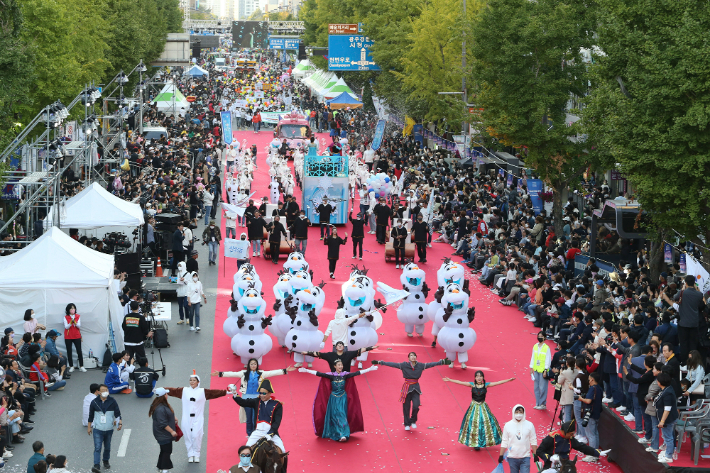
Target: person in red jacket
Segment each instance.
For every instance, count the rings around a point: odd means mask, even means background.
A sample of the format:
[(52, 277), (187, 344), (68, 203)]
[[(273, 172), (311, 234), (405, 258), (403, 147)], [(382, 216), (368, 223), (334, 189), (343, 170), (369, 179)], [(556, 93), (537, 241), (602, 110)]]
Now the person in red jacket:
[(64, 336), (66, 345), (69, 368), (70, 373), (74, 371), (72, 351), (72, 345), (76, 348), (80, 372), (86, 372), (86, 370), (83, 366), (83, 358), (81, 344), (81, 333), (80, 329), (81, 325), (80, 315), (76, 311), (76, 305), (70, 302), (65, 309), (66, 314), (64, 318), (64, 328), (65, 326)]
[(261, 116), (259, 110), (257, 109), (254, 114), (252, 118), (253, 125), (254, 131), (255, 133), (259, 133), (261, 120)]

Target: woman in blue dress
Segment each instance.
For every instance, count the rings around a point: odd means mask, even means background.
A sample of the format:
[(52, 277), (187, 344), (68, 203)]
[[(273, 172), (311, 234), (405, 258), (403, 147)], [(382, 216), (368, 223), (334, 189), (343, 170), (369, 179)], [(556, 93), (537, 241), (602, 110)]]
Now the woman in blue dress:
[[(347, 441), (351, 434), (350, 420), (359, 417), (361, 424), (361, 408), (356, 390), (350, 392), (346, 387), (346, 379), (375, 370), (379, 367), (375, 365), (367, 369), (350, 373), (343, 371), (343, 364), (341, 360), (336, 360), (334, 364), (336, 372), (324, 373), (299, 367), (299, 371), (312, 374), (325, 379), (322, 380), (314, 402), (314, 427), (317, 434), (324, 438), (343, 442)], [(319, 411), (327, 401), (324, 418), (320, 419)], [(330, 380), (329, 387), (326, 380)]]
[(515, 378), (490, 383), (486, 383), (483, 371), (477, 370), (475, 374), (475, 383), (467, 382), (444, 378), (443, 381), (471, 387), (472, 401), (463, 419), (459, 434), (458, 442), (469, 447), (474, 447), (475, 450), (500, 444), (502, 440), (502, 431), (498, 422), (485, 401), (488, 388), (506, 383), (514, 380)]

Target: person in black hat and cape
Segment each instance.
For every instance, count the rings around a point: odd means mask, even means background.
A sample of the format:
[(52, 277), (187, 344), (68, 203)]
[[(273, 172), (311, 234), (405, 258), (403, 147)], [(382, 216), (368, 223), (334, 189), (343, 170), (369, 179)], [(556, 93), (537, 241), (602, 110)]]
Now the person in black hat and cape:
[(270, 379), (263, 379), (257, 391), (259, 398), (248, 399), (244, 399), (239, 396), (239, 392), (234, 389), (233, 400), (242, 407), (255, 409), (256, 415), (256, 427), (245, 444), (250, 447), (256, 444), (262, 437), (272, 441), (275, 445), (281, 449), (282, 453), (286, 453), (285, 447), (278, 433), (283, 414), (283, 406), (281, 402), (271, 397), (274, 392)]
[(576, 450), (593, 457), (606, 456), (610, 450), (600, 450), (590, 447), (574, 438), (576, 429), (576, 421), (573, 419), (570, 421), (562, 423), (560, 429), (550, 432), (542, 441), (539, 445), (535, 453), (535, 459), (541, 459), (544, 463), (543, 470), (551, 468), (553, 461), (557, 461), (561, 459), (568, 459), (572, 450)]

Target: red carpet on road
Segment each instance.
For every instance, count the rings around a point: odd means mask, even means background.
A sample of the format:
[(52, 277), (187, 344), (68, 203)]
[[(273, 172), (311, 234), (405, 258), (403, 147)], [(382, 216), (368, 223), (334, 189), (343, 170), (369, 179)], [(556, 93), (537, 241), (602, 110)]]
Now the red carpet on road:
[[(272, 379), (276, 398), (284, 403), (284, 416), (279, 433), (289, 451), (289, 472), (321, 472), (330, 467), (360, 471), (386, 470), (412, 473), (434, 468), (440, 472), (490, 472), (497, 466), (499, 446), (476, 451), (457, 442), (461, 421), (471, 401), (470, 389), (442, 381), (443, 376), (472, 382), (475, 369), (483, 370), (489, 382), (515, 377), (516, 381), (489, 389), (487, 402), (502, 426), (511, 419), (511, 409), (517, 402), (526, 406), (527, 418), (535, 424), (539, 442), (549, 430), (553, 412), (533, 410), (534, 396), (528, 368), (536, 330), (515, 308), (501, 306), (495, 296), (477, 282), (472, 281), (470, 303), (476, 307), (476, 318), (472, 325), (478, 336), (476, 344), (469, 353), (468, 369), (437, 367), (426, 371), (421, 380), (422, 393), (418, 429), (408, 432), (403, 429), (402, 403), (397, 402), (403, 379), (400, 371), (386, 367), (356, 378), (364, 416), (365, 432), (353, 435), (346, 444), (315, 437), (312, 425), (312, 406), (319, 379), (311, 375), (295, 372)], [(342, 249), (334, 280), (328, 279), (328, 265), (317, 226), (310, 230), (306, 259), (314, 273), (314, 282), (326, 281), (326, 302), (319, 318), (321, 332), (333, 318), (342, 285), (350, 273), (349, 265), (356, 262), (370, 269), (369, 276), (394, 287), (399, 286), (400, 269), (384, 261), (384, 246), (376, 243), (373, 235), (365, 236), (363, 261), (352, 260), (350, 240)], [(245, 424), (238, 424), (238, 407), (230, 398), (210, 402), (207, 459), (207, 473), (213, 473), (220, 469), (227, 470), (238, 461), (237, 448), (246, 442)], [(396, 316), (396, 309), (390, 309), (383, 316), (385, 321), (379, 331), (379, 349), (371, 353), (369, 359), (404, 362), (409, 351), (416, 351), (421, 362), (437, 361), (445, 356), (442, 348), (431, 348), (430, 321), (423, 337), (408, 338)], [(236, 260), (226, 259), (226, 271), (219, 267), (219, 286), (215, 318), (212, 371), (236, 371), (244, 368), (230, 348), (230, 341), (221, 328), (227, 313), (236, 265)], [(264, 149), (273, 137), (271, 131), (234, 133), (236, 141), (256, 144), (259, 151), (252, 189), (257, 191), (255, 198), (266, 195), (269, 178)], [(277, 266), (262, 258), (254, 258), (253, 263), (263, 283), (264, 297), (269, 308), (273, 305), (274, 297), (271, 288), (283, 263)], [(436, 287), (436, 272), (443, 258), (451, 256), (451, 245), (434, 243), (425, 266), (429, 287)], [(274, 348), (264, 359), (262, 369), (284, 368), (294, 362), (274, 340)], [(619, 472), (619, 467), (604, 461), (598, 464), (577, 464), (580, 472)], [(212, 378), (211, 388), (224, 388), (235, 380), (228, 378)], [(316, 359), (314, 369), (327, 371), (327, 363)], [(551, 388), (548, 406), (554, 407)]]

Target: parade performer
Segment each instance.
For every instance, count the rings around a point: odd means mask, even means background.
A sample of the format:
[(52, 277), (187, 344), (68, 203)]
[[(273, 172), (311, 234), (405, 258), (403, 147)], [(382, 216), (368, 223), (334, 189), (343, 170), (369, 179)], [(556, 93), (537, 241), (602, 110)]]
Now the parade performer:
[(420, 403), (421, 388), (418, 381), (424, 370), (437, 366), (451, 364), (451, 360), (445, 359), (430, 363), (418, 363), (416, 353), (410, 352), (408, 356), (409, 360), (407, 362), (397, 363), (372, 360), (373, 365), (379, 365), (387, 366), (401, 370), (405, 381), (402, 387), (399, 401), (403, 403), (404, 424), (407, 431), (417, 427), (416, 424)]
[(439, 331), (441, 328), (436, 322), (436, 316), (438, 311), (441, 306), (441, 299), (444, 293), (444, 287), (449, 283), (462, 284), (464, 280), (464, 266), (451, 261), (449, 258), (445, 258), (443, 263), (437, 272), (437, 283), (438, 288), (435, 294), (435, 300), (429, 303), (428, 308), (428, 318), (434, 322), (431, 331), (434, 336), (434, 340), (430, 346), (435, 347)]
[(335, 372), (326, 373), (300, 368), (299, 371), (315, 375), (322, 378), (314, 401), (313, 412), (314, 433), (321, 437), (343, 442), (347, 441), (352, 433), (364, 431), (364, 425), (359, 397), (355, 383), (346, 383), (346, 380), (367, 372), (377, 370), (378, 366), (373, 366), (367, 369), (350, 373), (343, 371), (344, 365), (343, 361), (335, 360)]
[[(279, 436), (278, 431), (283, 415), (283, 406), (281, 402), (271, 397), (274, 392), (270, 379), (264, 379), (259, 386), (257, 391), (258, 395), (257, 399), (242, 399), (236, 391), (232, 397), (236, 403), (242, 407), (255, 409), (256, 415), (256, 427), (249, 437), (246, 444), (248, 446), (253, 446), (262, 438), (272, 441), (284, 454), (286, 451), (283, 442)], [(285, 465), (283, 471), (285, 471)]]
[[(294, 371), (296, 368), (292, 366), (282, 369), (266, 371), (259, 370), (259, 364), (257, 359), (253, 358), (249, 360), (248, 369), (235, 372), (213, 372), (211, 376), (226, 377), (236, 377), (241, 379), (239, 390), (243, 399), (254, 399), (258, 397), (257, 390), (263, 380), (270, 377), (288, 374), (288, 372)], [(240, 423), (246, 423), (246, 432), (249, 437), (255, 428), (255, 413), (253, 408), (246, 408), (240, 408), (239, 417)]]
[(335, 346), (335, 350), (331, 352), (302, 352), (302, 355), (307, 355), (315, 358), (319, 358), (328, 362), (331, 372), (335, 372), (335, 361), (341, 361), (344, 365), (344, 369), (346, 370), (350, 367), (353, 360), (364, 352), (371, 351), (379, 347), (377, 345), (356, 350), (347, 350), (346, 352), (344, 342), (338, 341)]
[[(454, 362), (458, 358), (462, 369), (466, 369), (466, 363), (468, 359), (468, 350), (474, 346), (477, 337), (475, 332), (469, 325), (475, 318), (475, 307), (468, 307), (469, 299), (468, 280), (465, 280), (463, 285), (452, 283), (446, 285), (441, 298), (441, 307), (436, 313), (435, 324), (441, 327), (438, 336), (439, 343), (445, 351), (447, 358)], [(453, 362), (449, 367), (453, 369)]]
[(463, 419), (459, 433), (458, 442), (469, 447), (474, 447), (476, 451), (486, 447), (500, 444), (502, 439), (502, 431), (498, 422), (485, 401), (488, 388), (506, 383), (514, 380), (515, 378), (489, 383), (485, 381), (484, 373), (479, 370), (475, 372), (475, 383), (465, 382), (443, 377), (443, 381), (471, 387), (472, 401)]
[(542, 440), (535, 453), (535, 459), (540, 459), (544, 462), (543, 469), (549, 469), (552, 465), (552, 460), (556, 457), (560, 459), (568, 459), (572, 449), (579, 451), (585, 454), (594, 457), (606, 456), (610, 450), (598, 450), (578, 441), (575, 437), (576, 422), (573, 418), (571, 421), (563, 422), (560, 429), (552, 432)]
[(291, 318), (293, 328), (286, 334), (285, 341), (288, 348), (294, 352), (295, 367), (301, 367), (305, 360), (311, 367), (313, 358), (309, 356), (304, 357), (300, 352), (313, 351), (323, 348), (323, 334), (318, 328), (319, 324), (318, 317), (323, 307), (325, 299), (325, 294), (322, 289), (325, 284), (321, 282), (321, 285), (301, 290), (294, 297), (296, 305), (288, 308), (287, 312)]
[(425, 301), (430, 289), (425, 283), (426, 273), (414, 263), (407, 263), (400, 278), (404, 290), (408, 291), (409, 295), (405, 298), (400, 306), (397, 310), (397, 317), (399, 321), (405, 325), (405, 331), (408, 337), (412, 337), (415, 330), (419, 336), (423, 336), (425, 325), (428, 320), (428, 306)]
[(221, 397), (226, 395), (228, 391), (224, 390), (210, 389), (201, 388), (199, 377), (194, 370), (189, 379), (189, 386), (178, 388), (167, 388), (169, 397), (170, 396), (182, 399), (182, 417), (180, 425), (184, 435), (188, 458), (188, 463), (199, 463), (204, 423), (204, 415), (205, 401)]

